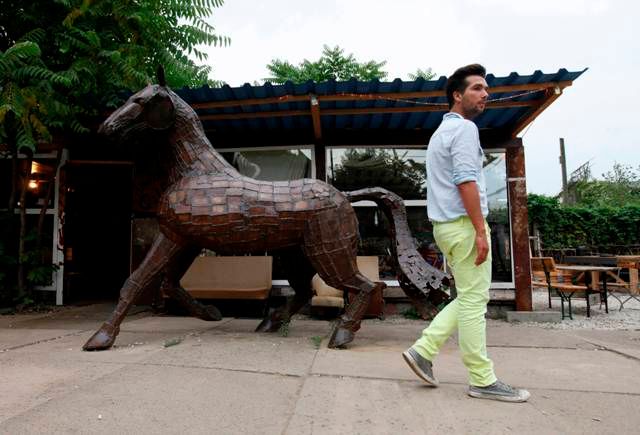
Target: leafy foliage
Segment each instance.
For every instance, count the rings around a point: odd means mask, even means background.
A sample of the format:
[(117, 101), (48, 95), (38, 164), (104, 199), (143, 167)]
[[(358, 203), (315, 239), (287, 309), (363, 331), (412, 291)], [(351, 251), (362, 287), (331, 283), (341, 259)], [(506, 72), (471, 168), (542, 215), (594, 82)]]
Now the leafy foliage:
[(25, 148), (35, 152), (37, 140), (51, 140), (51, 134), (48, 128), (61, 122), (66, 114), (63, 106), (59, 105), (55, 98), (56, 88), (66, 88), (70, 83), (65, 77), (48, 69), (41, 59), (41, 52), (39, 47), (36, 43), (29, 41), (23, 41), (15, 44), (0, 54), (0, 142), (13, 141), (16, 151)]
[(287, 61), (276, 59), (266, 66), (271, 76), (264, 81), (281, 84), (289, 80), (295, 83), (300, 83), (310, 80), (318, 82), (330, 80), (346, 81), (352, 78), (360, 80), (384, 79), (388, 74), (382, 69), (387, 61), (377, 62), (373, 60), (358, 63), (353, 54), (344, 55), (344, 50), (337, 46), (332, 48), (324, 44), (322, 55), (317, 61), (304, 60), (297, 66)]
[[(370, 60), (365, 62), (359, 62), (352, 53), (345, 55), (345, 50), (338, 46), (332, 47), (324, 45), (321, 57), (316, 62), (305, 59), (296, 66), (287, 60), (274, 59), (266, 66), (271, 76), (263, 80), (267, 82), (282, 84), (289, 80), (297, 84), (309, 81), (321, 82), (330, 80), (343, 81), (354, 79), (365, 81), (387, 79), (388, 73), (383, 69), (387, 62)], [(408, 75), (409, 80), (416, 80), (420, 79), (429, 80), (436, 76), (430, 67), (425, 69), (419, 69)]]
[[(223, 0), (49, 0), (2, 0), (0, 11), (0, 142), (8, 145), (8, 154), (14, 158), (19, 150), (36, 152), (38, 141), (51, 141), (54, 133), (63, 131), (67, 137), (86, 133), (96, 117), (109, 108), (117, 107), (123, 100), (123, 91), (137, 89), (151, 82), (158, 64), (164, 66), (167, 82), (171, 87), (196, 86), (214, 82), (210, 79), (211, 67), (195, 63), (208, 59), (202, 47), (208, 45), (228, 45), (228, 37), (217, 35), (207, 20)], [(24, 253), (26, 224), (15, 225), (12, 211), (9, 217), (11, 230), (20, 229), (18, 255), (7, 242), (3, 244), (2, 263), (11, 255), (17, 257), (19, 294), (25, 294), (24, 282), (36, 283), (50, 276), (50, 266), (40, 264), (41, 255), (33, 245)], [(26, 222), (24, 203), (21, 207), (21, 222)], [(11, 199), (15, 197), (12, 187)]]
[(562, 206), (557, 199), (541, 195), (529, 194), (528, 201), (529, 223), (534, 224), (540, 232), (544, 248), (561, 248), (585, 246), (620, 245), (640, 244), (640, 205), (632, 204), (619, 207), (602, 206), (596, 207), (572, 206)]
[(634, 170), (630, 165), (615, 163), (612, 170), (602, 175), (604, 180), (597, 180), (590, 178), (578, 180), (569, 186), (571, 195), (577, 205), (589, 207), (620, 206), (633, 204), (640, 205), (640, 167)]
[(426, 80), (430, 80), (435, 77), (436, 74), (433, 72), (431, 68), (427, 68), (423, 70), (419, 68), (414, 73), (410, 73), (408, 76), (410, 80), (415, 80), (413, 81), (420, 79)]

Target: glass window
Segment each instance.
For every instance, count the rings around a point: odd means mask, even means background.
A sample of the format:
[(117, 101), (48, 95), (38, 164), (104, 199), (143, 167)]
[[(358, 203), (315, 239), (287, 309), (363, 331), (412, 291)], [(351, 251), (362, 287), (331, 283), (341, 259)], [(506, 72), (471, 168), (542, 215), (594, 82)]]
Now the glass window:
[(279, 181), (292, 180), (302, 178), (309, 178), (312, 176), (311, 149), (279, 149), (277, 150), (264, 150), (248, 151), (222, 152), (223, 157), (237, 169), (241, 174), (255, 179), (267, 181)]
[(492, 254), (492, 282), (512, 282), (510, 227), (506, 173), (506, 154), (502, 152), (486, 152), (483, 171), (485, 175), (489, 213), (487, 220), (491, 230)]
[[(26, 208), (37, 209), (41, 208), (45, 201), (47, 194), (55, 169), (55, 159), (50, 159), (34, 158), (31, 164), (29, 182), (26, 194)], [(0, 159), (0, 208), (7, 208), (11, 190), (11, 180), (13, 172), (11, 159)], [(20, 197), (20, 189), (18, 185), (15, 194), (15, 204), (16, 208)], [(52, 191), (49, 199), (48, 208), (54, 208), (53, 203), (54, 195)], [(21, 166), (28, 161), (19, 158), (18, 162)]]
[[(327, 152), (327, 175), (328, 181), (342, 191), (347, 191), (376, 186), (384, 187), (400, 195), (405, 201), (409, 223), (412, 233), (418, 244), (418, 249), (428, 262), (438, 267), (442, 265), (443, 257), (433, 239), (432, 226), (427, 217), (426, 208), (426, 149), (394, 148), (390, 149), (368, 148), (329, 148)], [(512, 282), (510, 227), (506, 174), (505, 152), (487, 152), (484, 164), (484, 170), (487, 187), (489, 214), (487, 220), (491, 229), (492, 245), (492, 269), (494, 282)], [(359, 255), (380, 255), (380, 271), (382, 279), (395, 279), (389, 256), (390, 248), (387, 232), (387, 221), (383, 214), (374, 205), (356, 204), (356, 213), (358, 217), (361, 239), (359, 247)]]
[[(328, 148), (327, 153), (327, 181), (343, 192), (377, 186), (385, 188), (418, 205), (406, 207), (409, 225), (421, 253), (429, 262), (437, 267), (442, 266), (442, 257), (433, 241), (432, 226), (426, 215), (426, 150), (418, 148), (368, 148)], [(376, 206), (356, 204), (355, 208), (359, 223), (360, 240), (358, 255), (375, 255), (379, 257), (381, 279), (392, 280), (397, 279), (390, 254), (391, 242), (388, 235), (388, 222), (384, 214)]]
[(327, 176), (328, 182), (343, 191), (350, 191), (368, 187), (379, 186), (394, 192), (406, 200), (424, 200), (426, 193), (426, 168), (425, 163), (426, 153), (424, 149), (409, 149), (393, 148), (389, 149), (373, 148), (329, 148), (327, 152)]
[[(358, 220), (360, 237), (358, 255), (375, 255), (379, 257), (380, 279), (393, 280), (397, 278), (393, 266), (393, 262), (390, 256), (391, 250), (391, 241), (388, 235), (389, 224), (384, 214), (377, 207), (359, 206), (355, 207)], [(407, 219), (413, 236), (416, 241), (418, 250), (427, 261), (434, 266), (440, 268), (443, 264), (443, 258), (434, 241), (432, 225), (427, 218), (425, 206), (407, 207)]]

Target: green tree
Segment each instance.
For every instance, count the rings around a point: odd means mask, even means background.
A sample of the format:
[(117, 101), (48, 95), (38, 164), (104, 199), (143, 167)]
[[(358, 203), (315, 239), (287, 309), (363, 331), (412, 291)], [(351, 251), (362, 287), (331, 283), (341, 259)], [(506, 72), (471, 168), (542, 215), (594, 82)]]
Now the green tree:
[(590, 171), (586, 171), (584, 175), (572, 181), (568, 187), (572, 203), (578, 206), (591, 207), (616, 207), (628, 205), (640, 205), (640, 167), (635, 169), (629, 165), (619, 163), (615, 163), (610, 171), (603, 174), (603, 179), (599, 180), (592, 177)]
[[(26, 185), (29, 180), (29, 160), (22, 166), (17, 161), (18, 151), (32, 155), (40, 141), (49, 142), (53, 134), (76, 135), (86, 133), (88, 124), (107, 109), (117, 107), (123, 100), (123, 91), (138, 89), (151, 80), (158, 65), (164, 66), (168, 84), (173, 87), (198, 86), (211, 82), (210, 67), (196, 64), (207, 59), (207, 55), (200, 47), (204, 45), (227, 45), (230, 39), (216, 34), (214, 29), (206, 20), (224, 0), (56, 0), (43, 2), (38, 0), (2, 0), (0, 11), (0, 143), (5, 144), (6, 152), (13, 161), (13, 171), (7, 227), (19, 226), (20, 239), (17, 258), (19, 296), (27, 293), (27, 277), (35, 275), (23, 267), (29, 256), (26, 250), (27, 232), (24, 215)], [(16, 203), (20, 204), (22, 218), (15, 224), (13, 209)], [(4, 246), (2, 259), (11, 250)]]
[(419, 68), (415, 71), (415, 72), (408, 75), (409, 79), (414, 81), (419, 79), (430, 80), (435, 77), (436, 74), (433, 72), (431, 68), (427, 68), (423, 70)]
[[(359, 62), (352, 53), (345, 56), (345, 51), (338, 46), (332, 47), (324, 45), (321, 57), (316, 62), (305, 59), (296, 66), (287, 60), (274, 59), (266, 66), (271, 76), (262, 80), (266, 82), (281, 84), (290, 81), (297, 83), (302, 83), (310, 80), (320, 82), (331, 80), (344, 81), (354, 78), (363, 81), (387, 79), (388, 73), (383, 69), (387, 62), (370, 60), (366, 62)], [(418, 68), (415, 72), (408, 74), (409, 80), (417, 80), (421, 78), (425, 80), (431, 80), (435, 75), (431, 68), (422, 69)], [(254, 82), (257, 86), (259, 83)]]
[(353, 54), (345, 55), (344, 50), (337, 46), (332, 48), (324, 44), (322, 56), (316, 61), (303, 60), (297, 67), (286, 60), (274, 59), (266, 66), (272, 77), (265, 78), (264, 81), (281, 84), (289, 80), (295, 83), (300, 83), (310, 80), (318, 82), (332, 80), (344, 81), (353, 78), (365, 81), (384, 78), (388, 75), (383, 69), (387, 61), (377, 62), (373, 60), (365, 62), (358, 62)]

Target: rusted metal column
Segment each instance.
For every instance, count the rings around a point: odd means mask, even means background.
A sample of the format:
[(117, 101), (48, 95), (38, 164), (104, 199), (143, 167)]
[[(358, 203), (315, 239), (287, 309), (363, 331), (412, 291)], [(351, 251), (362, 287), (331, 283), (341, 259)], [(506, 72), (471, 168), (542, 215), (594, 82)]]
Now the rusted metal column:
[(514, 139), (511, 146), (506, 148), (507, 176), (511, 219), (512, 241), (514, 264), (514, 272), (516, 292), (516, 310), (521, 311), (532, 311), (532, 295), (528, 227), (527, 197), (525, 171), (525, 155), (521, 139)]

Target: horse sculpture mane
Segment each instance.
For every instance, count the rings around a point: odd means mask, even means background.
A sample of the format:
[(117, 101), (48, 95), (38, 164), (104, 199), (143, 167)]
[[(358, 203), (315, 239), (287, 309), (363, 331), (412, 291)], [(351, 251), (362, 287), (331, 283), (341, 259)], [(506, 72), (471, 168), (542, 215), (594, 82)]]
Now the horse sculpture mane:
[(222, 317), (214, 307), (201, 305), (179, 286), (179, 280), (203, 247), (225, 255), (270, 251), (282, 256), (290, 285), (297, 292), (289, 307), (272, 307), (256, 330), (275, 332), (312, 297), (311, 278), (317, 272), (327, 284), (358, 294), (340, 318), (331, 336), (329, 347), (342, 347), (352, 341), (374, 290), (384, 288), (384, 283), (370, 281), (358, 271), (356, 260), (358, 234), (356, 216), (350, 202), (366, 199), (375, 201), (388, 217), (391, 224), (392, 247), (401, 286), (423, 317), (433, 317), (439, 305), (448, 301), (448, 295), (439, 289), (447, 275), (429, 265), (418, 253), (408, 227), (404, 206), (400, 197), (382, 188), (365, 189), (353, 192), (341, 192), (320, 180), (310, 179), (269, 182), (244, 177), (213, 148), (195, 111), (176, 94), (166, 87), (161, 79), (161, 85), (149, 85), (131, 97), (102, 124), (99, 132), (124, 142), (134, 133), (157, 130), (165, 137), (171, 148), (168, 176), (169, 186), (160, 198), (158, 212), (160, 232), (142, 263), (125, 282), (116, 308), (109, 318), (84, 346), (85, 351), (105, 349), (113, 345), (121, 323), (133, 302), (147, 288), (157, 286), (186, 306), (193, 315), (205, 320), (218, 320)]

